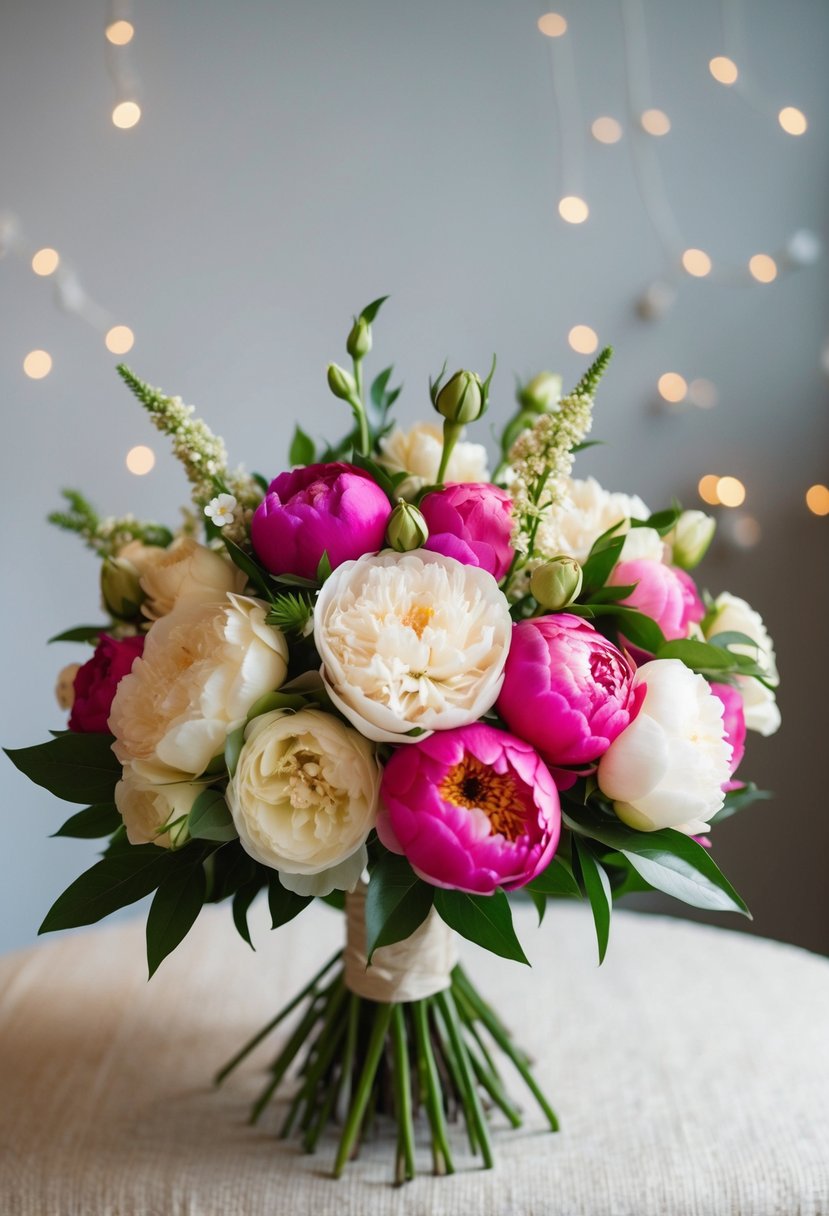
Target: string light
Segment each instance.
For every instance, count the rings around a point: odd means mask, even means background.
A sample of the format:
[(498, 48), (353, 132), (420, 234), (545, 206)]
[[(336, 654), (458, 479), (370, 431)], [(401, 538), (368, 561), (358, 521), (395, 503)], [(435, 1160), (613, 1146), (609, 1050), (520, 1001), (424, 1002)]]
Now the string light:
[(614, 144), (621, 140), (623, 133), (622, 125), (614, 118), (609, 116), (600, 116), (595, 119), (591, 126), (591, 132), (596, 141), (607, 145)]
[(140, 476), (148, 474), (155, 465), (156, 458), (152, 449), (144, 445), (137, 445), (129, 450), (126, 456), (125, 462), (128, 470), (135, 475)]
[(776, 279), (778, 271), (776, 262), (772, 257), (766, 254), (761, 253), (753, 255), (750, 259), (748, 266), (750, 274), (757, 282), (765, 284), (770, 283)]
[(716, 489), (719, 502), (724, 506), (731, 508), (740, 507), (745, 500), (746, 494), (745, 486), (739, 479), (733, 476), (723, 476), (718, 479)]
[(33, 256), (31, 260), (32, 271), (39, 276), (47, 277), (53, 274), (59, 265), (60, 259), (58, 252), (54, 249), (50, 247), (45, 247), (38, 250)]
[(688, 388), (686, 380), (680, 374), (673, 372), (666, 372), (660, 376), (657, 385), (660, 396), (666, 401), (672, 404), (678, 404), (686, 398)]
[(650, 135), (658, 137), (668, 134), (671, 129), (671, 122), (667, 115), (661, 109), (651, 108), (645, 110), (640, 117), (640, 123), (644, 131)]
[(702, 501), (710, 505), (720, 505), (720, 500), (718, 490), (719, 482), (720, 478), (714, 474), (706, 474), (699, 480), (698, 487), (698, 493)]
[(113, 109), (112, 114), (112, 121), (114, 125), (120, 129), (129, 129), (135, 126), (139, 121), (141, 117), (141, 109), (137, 102), (131, 100), (127, 100), (118, 103)]
[(688, 384), (688, 400), (695, 407), (706, 410), (713, 408), (717, 405), (719, 397), (716, 385), (708, 379), (702, 378), (695, 378)]
[(553, 12), (548, 12), (539, 18), (537, 24), (539, 31), (546, 36), (552, 38), (557, 38), (563, 36), (566, 32), (568, 27), (566, 19), (560, 14)]
[(737, 81), (739, 74), (737, 66), (732, 59), (726, 56), (716, 56), (709, 61), (709, 70), (712, 76), (717, 82), (726, 86), (731, 86)]
[(110, 328), (105, 335), (105, 345), (110, 352), (116, 354), (124, 354), (131, 350), (134, 344), (134, 335), (132, 330), (126, 325), (117, 325)]
[(569, 195), (560, 199), (558, 206), (559, 215), (567, 222), (573, 224), (581, 224), (589, 217), (589, 206), (583, 198), (573, 195)]
[(590, 327), (586, 325), (576, 325), (570, 329), (568, 336), (568, 343), (575, 352), (582, 354), (591, 354), (598, 348), (598, 338), (596, 332)]
[(106, 38), (112, 45), (120, 47), (125, 46), (131, 42), (135, 32), (134, 27), (130, 21), (122, 19), (118, 19), (111, 22), (106, 26), (105, 33)]
[(783, 131), (792, 136), (799, 136), (805, 133), (808, 127), (808, 123), (806, 118), (802, 111), (790, 105), (779, 110), (778, 121)]
[(693, 277), (705, 277), (710, 273), (712, 265), (710, 256), (702, 250), (694, 248), (689, 248), (684, 251), (681, 259), (683, 267), (687, 273)]
[(48, 375), (52, 368), (53, 363), (51, 355), (47, 351), (40, 349), (36, 349), (29, 352), (23, 360), (23, 371), (29, 378), (37, 380), (41, 379)]
[(824, 516), (829, 515), (829, 487), (823, 484), (818, 483), (810, 486), (806, 493), (805, 497), (806, 505), (810, 512), (818, 516)]

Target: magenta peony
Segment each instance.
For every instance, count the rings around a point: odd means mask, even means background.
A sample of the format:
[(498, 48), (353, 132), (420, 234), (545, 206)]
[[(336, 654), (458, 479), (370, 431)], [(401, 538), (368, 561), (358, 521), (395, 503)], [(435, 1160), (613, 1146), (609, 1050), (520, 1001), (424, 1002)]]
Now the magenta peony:
[(693, 580), (685, 571), (665, 565), (654, 559), (641, 558), (619, 561), (608, 580), (608, 585), (623, 586), (636, 584), (633, 591), (619, 603), (634, 607), (653, 619), (660, 627), (666, 639), (671, 640), (689, 637), (689, 626), (702, 620), (705, 610)]
[(550, 773), (534, 749), (520, 739), (482, 723), (432, 734), (428, 739), (396, 750), (385, 767), (381, 787), (381, 807), (376, 830), (383, 844), (393, 852), (404, 854), (416, 872), (432, 885), (488, 895), (500, 888), (511, 890), (527, 884), (550, 863), (559, 840), (561, 818), (558, 794)]
[[(730, 765), (730, 774), (732, 778), (743, 758), (745, 750), (746, 726), (742, 695), (736, 687), (727, 684), (711, 683), (710, 688), (723, 704), (723, 720), (726, 741), (732, 750)], [(740, 787), (741, 783), (730, 781), (723, 787), (727, 790)]]
[(467, 564), (486, 569), (498, 582), (505, 576), (512, 562), (514, 552), (511, 541), (513, 527), (512, 500), (506, 491), (487, 483), (460, 483), (447, 485), (426, 495), (419, 506), (428, 526), (429, 536), (424, 547)]
[(572, 614), (558, 613), (515, 624), (497, 709), (511, 731), (532, 744), (551, 765), (581, 765), (594, 763), (635, 716), (639, 702), (634, 700), (631, 689), (634, 670), (627, 658), (587, 622)]
[(257, 557), (271, 573), (296, 575), (313, 580), (323, 553), (327, 553), (332, 568), (383, 547), (386, 527), (392, 508), (383, 490), (358, 467), (338, 462), (312, 465), (280, 474), (272, 481), (263, 501), (256, 509), (251, 524), (251, 541)]
[(108, 733), (107, 721), (118, 684), (131, 671), (134, 661), (142, 655), (145, 640), (143, 634), (118, 640), (103, 634), (91, 659), (79, 668), (74, 680), (74, 700), (68, 726), (70, 731)]

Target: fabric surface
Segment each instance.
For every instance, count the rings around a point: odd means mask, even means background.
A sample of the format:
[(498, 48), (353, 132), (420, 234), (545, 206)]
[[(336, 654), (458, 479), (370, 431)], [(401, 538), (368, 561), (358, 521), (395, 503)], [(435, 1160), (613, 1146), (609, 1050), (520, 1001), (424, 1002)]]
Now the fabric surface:
[[(617, 913), (607, 963), (599, 970), (589, 912), (576, 906), (551, 907), (540, 930), (531, 908), (517, 910), (518, 929), (534, 968), (504, 962), (473, 948), (461, 949), (467, 970), (537, 1060), (537, 1074), (562, 1119), (560, 1134), (545, 1132), (517, 1076), (511, 1088), (530, 1117), (517, 1133), (498, 1123), (495, 1170), (485, 1171), (467, 1154), (461, 1129), (452, 1133), (459, 1174), (438, 1180), (426, 1172), (401, 1190), (391, 1187), (393, 1142), (370, 1142), (340, 1182), (330, 1180), (333, 1138), (310, 1157), (274, 1135), (285, 1106), (270, 1109), (256, 1129), (245, 1125), (247, 1109), (287, 1031), (282, 1027), (217, 1092), (209, 1083), (215, 1070), (302, 985), (339, 943), (343, 918), (319, 904), (287, 927), (272, 933), (259, 920), (256, 955), (237, 938), (226, 909), (207, 909), (184, 944), (147, 984), (142, 923), (70, 936), (0, 961), (0, 1208), (4, 1216), (451, 1216), (778, 1216), (829, 1214), (829, 962), (789, 947), (678, 921)], [(429, 1151), (421, 1145), (417, 1167), (429, 1171)]]

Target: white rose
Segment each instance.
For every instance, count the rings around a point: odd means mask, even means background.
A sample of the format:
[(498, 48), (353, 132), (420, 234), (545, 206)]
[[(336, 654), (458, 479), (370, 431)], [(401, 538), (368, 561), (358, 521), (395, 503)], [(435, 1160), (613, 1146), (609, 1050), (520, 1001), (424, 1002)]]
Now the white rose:
[[(443, 431), (440, 425), (429, 423), (418, 423), (406, 431), (397, 427), (387, 436), (380, 441), (381, 453), (377, 461), (392, 472), (404, 471), (411, 474), (396, 492), (404, 498), (412, 497), (423, 486), (433, 484), (437, 476), (443, 447)], [(486, 450), (481, 444), (459, 441), (455, 446), (450, 457), (444, 479), (448, 483), (488, 482), (489, 478)]]
[(366, 838), (375, 825), (381, 770), (369, 741), (331, 715), (313, 708), (296, 712), (274, 711), (256, 718), (249, 724), (234, 776), (228, 784), (227, 799), (242, 846), (253, 859), (278, 871), (283, 886), (302, 895), (326, 895), (335, 889), (350, 890), (357, 886), (367, 862)]
[[(713, 614), (706, 621), (706, 637), (725, 632), (740, 632), (752, 639), (757, 648), (746, 645), (734, 644), (731, 649), (751, 656), (767, 674), (768, 683), (776, 687), (779, 679), (773, 642), (759, 613), (740, 597), (724, 592), (715, 601)], [(736, 676), (736, 684), (742, 696), (746, 727), (766, 737), (772, 735), (780, 727), (781, 719), (774, 690), (751, 676)]]
[(495, 703), (502, 684), (512, 625), (507, 602), (490, 573), (436, 553), (416, 550), (402, 555), (388, 551), (341, 564), (322, 586), (314, 616), (314, 640), (323, 664), (321, 674), (335, 706), (369, 739), (397, 743), (414, 742), (408, 732), (417, 727), (423, 734), (473, 723)]
[[(122, 779), (116, 785), (114, 795), (115, 804), (122, 817), (129, 842), (134, 845), (150, 843), (166, 848), (174, 848), (188, 839), (186, 819), (196, 798), (203, 788), (200, 784), (181, 782), (152, 783), (143, 779), (130, 765), (126, 765)], [(170, 829), (164, 832), (165, 825), (170, 825)]]
[(690, 835), (707, 831), (709, 819), (724, 805), (723, 784), (729, 780), (731, 749), (725, 738), (722, 703), (704, 679), (676, 659), (651, 660), (636, 670), (634, 688), (644, 684), (647, 692), (638, 715), (611, 744), (599, 762), (597, 775), (599, 787), (613, 802), (617, 816), (635, 830), (649, 831), (670, 827)]
[(568, 479), (566, 500), (548, 512), (542, 520), (537, 533), (536, 545), (542, 556), (549, 557), (566, 554), (583, 563), (596, 539), (614, 525), (624, 520), (626, 525), (619, 531), (627, 533), (621, 559), (649, 558), (662, 561), (664, 550), (662, 539), (655, 530), (640, 528), (630, 529), (628, 521), (632, 518), (647, 519), (651, 513), (640, 497), (606, 491), (593, 477), (586, 479)]
[(230, 594), (222, 604), (183, 604), (152, 626), (141, 658), (136, 661), (130, 674), (119, 681), (108, 725), (116, 739), (112, 749), (122, 764), (133, 762), (138, 773), (147, 780), (173, 780), (200, 775), (224, 747), (228, 733), (242, 724), (256, 700), (281, 686), (287, 673), (288, 648), (282, 633), (266, 624), (267, 604), (250, 598)]
[[(157, 550), (159, 556), (145, 562), (140, 570), (140, 584), (147, 598), (142, 606), (143, 614), (152, 620), (156, 620), (166, 615), (180, 604), (214, 603), (230, 592), (242, 592), (246, 585), (246, 576), (223, 555), (200, 544), (190, 537), (183, 536), (174, 541), (169, 548)], [(119, 556), (136, 564), (128, 545)]]

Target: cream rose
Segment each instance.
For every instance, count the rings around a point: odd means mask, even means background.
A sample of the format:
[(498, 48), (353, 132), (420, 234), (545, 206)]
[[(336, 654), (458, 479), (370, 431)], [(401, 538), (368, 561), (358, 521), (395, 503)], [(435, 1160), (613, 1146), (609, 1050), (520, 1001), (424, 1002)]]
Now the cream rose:
[(638, 715), (615, 739), (599, 761), (597, 777), (600, 790), (612, 800), (617, 816), (631, 827), (645, 832), (670, 827), (690, 835), (709, 830), (708, 820), (724, 803), (722, 787), (730, 778), (731, 746), (726, 742), (722, 701), (712, 692), (706, 680), (676, 659), (653, 660), (638, 667), (633, 684), (634, 689), (644, 684), (647, 692)]
[(313, 708), (292, 713), (278, 710), (255, 718), (248, 727), (235, 772), (228, 785), (227, 800), (243, 848), (255, 860), (278, 871), (283, 886), (302, 895), (326, 895), (335, 889), (352, 890), (357, 885), (368, 860), (365, 842), (376, 821), (380, 771), (371, 743), (333, 716)]
[[(114, 795), (115, 804), (122, 817), (130, 845), (150, 843), (166, 848), (174, 848), (189, 839), (186, 819), (196, 798), (204, 787), (198, 784), (184, 782), (152, 783), (145, 780), (128, 764), (121, 779), (116, 785)], [(163, 830), (169, 824), (169, 830)]]
[(314, 616), (314, 639), (322, 663), (321, 676), (336, 707), (369, 739), (398, 743), (415, 741), (409, 733), (416, 727), (423, 734), (473, 723), (495, 703), (501, 687), (513, 627), (507, 602), (490, 573), (436, 553), (417, 550), (401, 555), (388, 551), (341, 564), (321, 587)]
[(646, 519), (651, 514), (644, 502), (637, 496), (608, 492), (592, 477), (583, 480), (571, 478), (567, 484), (567, 497), (565, 501), (548, 512), (539, 526), (536, 542), (539, 552), (550, 558), (562, 554), (571, 556), (583, 564), (595, 540), (616, 523), (626, 521), (622, 531), (627, 533), (621, 558), (625, 560), (643, 558), (663, 560), (664, 545), (656, 530), (640, 528), (631, 529), (628, 522), (631, 518)]
[[(413, 497), (423, 486), (433, 484), (437, 476), (443, 445), (443, 432), (441, 426), (430, 423), (418, 423), (406, 431), (396, 428), (380, 442), (381, 452), (378, 461), (392, 472), (404, 471), (411, 474), (396, 491), (404, 498)], [(486, 449), (480, 444), (461, 441), (455, 445), (449, 460), (444, 480), (449, 483), (489, 482)]]
[(116, 738), (112, 748), (122, 764), (133, 763), (137, 772), (146, 780), (176, 780), (200, 775), (224, 746), (228, 733), (243, 723), (250, 708), (263, 695), (280, 687), (287, 673), (288, 648), (283, 633), (265, 624), (266, 603), (231, 593), (223, 603), (203, 604), (184, 603), (154, 624), (149, 633), (142, 657), (135, 662), (131, 673), (119, 682), (111, 710), (108, 726)]
[(736, 684), (742, 697), (746, 727), (767, 737), (775, 733), (781, 724), (781, 716), (777, 705), (774, 688), (780, 683), (773, 643), (760, 614), (741, 598), (726, 592), (716, 598), (713, 613), (706, 618), (706, 637), (720, 633), (736, 631), (745, 634), (755, 643), (756, 648), (735, 643), (731, 649), (752, 656), (767, 674), (767, 681), (773, 688), (750, 676), (736, 676)]
[[(149, 561), (146, 554), (140, 555), (140, 585), (146, 596), (141, 610), (151, 620), (157, 620), (171, 612), (177, 605), (215, 602), (223, 599), (226, 593), (243, 591), (246, 585), (246, 576), (223, 555), (200, 544), (192, 538), (184, 536), (178, 538), (166, 549), (157, 550), (158, 556)], [(119, 556), (135, 565), (137, 554), (131, 556), (128, 545)]]

